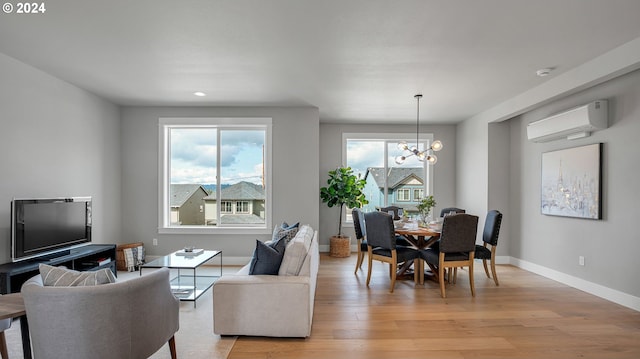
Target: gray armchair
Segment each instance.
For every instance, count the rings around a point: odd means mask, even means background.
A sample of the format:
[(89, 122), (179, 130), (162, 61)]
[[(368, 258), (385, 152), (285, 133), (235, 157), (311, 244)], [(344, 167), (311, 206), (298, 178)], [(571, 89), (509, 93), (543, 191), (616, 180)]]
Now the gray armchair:
[(147, 358), (168, 342), (172, 358), (176, 358), (174, 335), (179, 328), (179, 302), (171, 292), (169, 281), (169, 269), (163, 268), (140, 277), (125, 281), (95, 286), (79, 287), (63, 287), (43, 286), (40, 275), (33, 277), (23, 285), (22, 290), (30, 331), (33, 351), (35, 358), (96, 359), (118, 358), (139, 359)]

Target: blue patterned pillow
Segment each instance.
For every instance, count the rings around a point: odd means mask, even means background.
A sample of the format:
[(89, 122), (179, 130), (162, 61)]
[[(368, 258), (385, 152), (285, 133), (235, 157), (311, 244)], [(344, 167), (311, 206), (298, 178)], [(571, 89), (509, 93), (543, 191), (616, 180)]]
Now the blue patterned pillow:
[(276, 225), (273, 232), (272, 237), (272, 242), (276, 242), (280, 238), (285, 237), (286, 243), (289, 243), (296, 235), (299, 229), (299, 222), (292, 225), (288, 225), (287, 222), (284, 222), (280, 225)]
[(286, 237), (282, 236), (269, 244), (266, 244), (256, 239), (256, 247), (250, 264), (249, 275), (278, 275), (279, 270), (286, 246)]

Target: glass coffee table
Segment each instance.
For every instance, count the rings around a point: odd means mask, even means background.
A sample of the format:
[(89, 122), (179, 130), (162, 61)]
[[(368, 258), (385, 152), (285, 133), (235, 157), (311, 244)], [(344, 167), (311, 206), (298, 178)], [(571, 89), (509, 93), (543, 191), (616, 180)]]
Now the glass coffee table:
[[(178, 275), (170, 281), (172, 291), (176, 297), (182, 301), (193, 301), (195, 308), (197, 299), (212, 286), (215, 281), (222, 276), (222, 251), (217, 251), (205, 250), (197, 254), (191, 255), (183, 255), (184, 251), (178, 251), (151, 261), (140, 266), (140, 275), (142, 275), (142, 270), (152, 268), (166, 268), (178, 270)], [(197, 275), (197, 268), (218, 255), (220, 258), (220, 276), (210, 276)], [(192, 275), (182, 275), (180, 270), (192, 270)]]

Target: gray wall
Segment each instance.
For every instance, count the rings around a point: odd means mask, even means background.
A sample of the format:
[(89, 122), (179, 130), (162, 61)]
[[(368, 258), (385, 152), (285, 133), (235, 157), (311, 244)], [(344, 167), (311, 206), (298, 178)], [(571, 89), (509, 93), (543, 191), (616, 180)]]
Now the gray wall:
[[(431, 125), (421, 127), (421, 133), (434, 133), (434, 139), (442, 140), (444, 146), (443, 150), (437, 153), (438, 161), (434, 169), (434, 195), (437, 205), (434, 213), (439, 213), (441, 208), (461, 204), (456, 202), (455, 174), (456, 168), (456, 144), (455, 125)], [(328, 124), (322, 123), (320, 127), (320, 186), (325, 186), (328, 178), (328, 171), (342, 165), (342, 133), (415, 133), (415, 126), (409, 125), (350, 125)], [(320, 219), (319, 242), (323, 249), (328, 250), (329, 238), (338, 233), (339, 207), (330, 208), (324, 203), (320, 202)], [(343, 231), (352, 238), (352, 247), (354, 244), (355, 233), (352, 226), (343, 226)], [(316, 191), (319, 198), (319, 186)]]
[[(640, 147), (637, 142), (640, 131), (640, 70), (557, 101), (511, 120), (511, 142), (514, 155), (511, 159), (511, 199), (512, 217), (517, 217), (518, 225), (512, 226), (510, 255), (515, 258), (635, 296), (640, 296), (640, 282), (636, 277), (640, 270), (637, 254), (640, 250), (640, 233), (633, 227), (639, 216), (640, 188), (637, 183), (640, 172)], [(603, 220), (590, 220), (540, 215), (541, 153), (598, 142), (604, 143), (603, 158)], [(609, 128), (595, 133), (590, 137), (572, 141), (562, 140), (539, 144), (526, 140), (526, 124), (554, 113), (598, 99), (609, 99)], [(578, 266), (578, 256), (585, 256), (585, 266)]]
[(0, 54), (0, 122), (0, 166), (2, 173), (0, 184), (0, 262), (10, 261), (10, 202), (11, 198), (93, 196), (93, 241), (99, 243), (116, 243), (120, 238), (120, 115), (118, 107), (96, 96), (4, 55)]
[[(239, 263), (250, 258), (255, 247), (255, 239), (268, 240), (271, 233), (258, 235), (224, 234), (205, 235), (191, 234), (158, 234), (158, 118), (163, 117), (271, 117), (273, 121), (273, 215), (274, 223), (285, 221), (309, 224), (317, 230), (319, 221), (319, 196), (318, 192), (319, 144), (318, 130), (319, 126), (319, 116), (317, 108), (288, 108), (266, 107), (233, 108), (155, 107), (124, 107), (122, 111), (121, 137), (122, 147), (122, 242), (143, 242), (148, 253), (152, 255), (166, 254), (188, 245), (205, 248), (222, 250), (224, 257)], [(158, 238), (158, 246), (152, 246), (152, 238)]]
[(502, 122), (488, 124), (488, 145), (487, 198), (487, 210), (477, 212), (480, 217), (477, 242), (482, 244), (482, 237), (486, 214), (486, 211), (495, 209), (500, 211), (503, 215), (503, 220), (499, 237), (500, 243), (496, 252), (497, 256), (505, 256), (509, 254), (510, 245), (509, 234), (512, 222), (509, 191), (504, 190), (510, 187), (510, 166), (512, 154), (510, 147), (510, 126), (509, 122)]
[[(574, 94), (557, 99), (503, 123), (489, 123), (489, 118), (471, 119), (457, 126), (457, 197), (460, 204), (477, 212), (499, 209), (505, 213), (497, 254), (511, 263), (636, 309), (640, 308), (640, 282), (635, 278), (640, 269), (636, 256), (640, 248), (640, 234), (632, 227), (640, 213), (637, 202), (640, 198), (640, 190), (637, 184), (640, 173), (640, 147), (636, 139), (640, 133), (640, 71), (636, 71)], [(540, 208), (541, 156), (543, 152), (598, 142), (604, 143), (603, 173), (603, 220), (590, 220), (541, 215)], [(573, 141), (563, 140), (537, 144), (526, 140), (526, 124), (576, 106), (585, 104), (596, 99), (609, 99), (609, 128), (595, 133), (590, 137)], [(578, 256), (585, 256), (585, 266), (578, 266)]]

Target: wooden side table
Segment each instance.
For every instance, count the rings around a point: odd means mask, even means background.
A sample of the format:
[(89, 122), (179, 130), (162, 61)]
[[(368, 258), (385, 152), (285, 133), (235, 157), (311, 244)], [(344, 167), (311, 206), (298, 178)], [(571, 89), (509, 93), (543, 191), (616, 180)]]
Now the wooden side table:
[(0, 295), (0, 319), (19, 318), (20, 320), (21, 333), (24, 358), (27, 359), (32, 359), (30, 339), (27, 317), (26, 316), (26, 311), (22, 295), (21, 293), (11, 293), (13, 294)]

